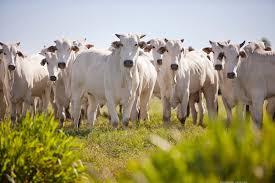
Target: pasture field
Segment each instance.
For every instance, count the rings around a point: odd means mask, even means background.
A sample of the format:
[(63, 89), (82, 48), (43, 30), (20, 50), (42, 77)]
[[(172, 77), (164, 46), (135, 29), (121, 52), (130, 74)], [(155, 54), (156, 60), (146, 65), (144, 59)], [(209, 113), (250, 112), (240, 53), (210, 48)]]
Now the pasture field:
[[(84, 121), (79, 131), (73, 130), (71, 122), (66, 121), (65, 126), (62, 130), (67, 137), (79, 147), (73, 148), (71, 153), (79, 159), (84, 166), (85, 172), (81, 168), (79, 169), (80, 173), (76, 181), (81, 182), (147, 182), (142, 179), (136, 179), (131, 176), (134, 171), (144, 171), (145, 175), (150, 175), (148, 179), (151, 183), (162, 179), (151, 178), (156, 174), (152, 173), (146, 174), (146, 170), (150, 172), (148, 168), (137, 168), (143, 166), (145, 160), (152, 156), (157, 156), (168, 149), (172, 146), (176, 145), (180, 142), (193, 142), (202, 138), (206, 135), (210, 124), (207, 121), (207, 115), (205, 115), (205, 123), (206, 127), (196, 126), (192, 124), (191, 117), (187, 119), (185, 126), (181, 125), (176, 118), (175, 110), (172, 114), (171, 126), (164, 126), (162, 122), (162, 108), (160, 100), (154, 98), (151, 102), (150, 109), (150, 121), (144, 121), (139, 124), (130, 123), (129, 129), (124, 129), (120, 126), (117, 130), (112, 128), (107, 117), (103, 115), (99, 117), (93, 129), (91, 130), (87, 129)], [(219, 122), (224, 121), (226, 117), (222, 103), (219, 101)], [(274, 163), (275, 159), (274, 154), (270, 156), (270, 162), (266, 162), (273, 170), (272, 174), (274, 179)], [(273, 142), (271, 149), (275, 150), (275, 145)], [(181, 180), (176, 179), (176, 182), (185, 182)], [(198, 182), (191, 179), (186, 179), (192, 182)], [(164, 177), (162, 182), (168, 182)], [(106, 112), (106, 107), (101, 112)], [(1, 140), (6, 140), (3, 136)], [(55, 121), (57, 126), (58, 121)], [(139, 161), (142, 164), (138, 165)], [(274, 125), (272, 127), (274, 131)], [(0, 177), (3, 177), (3, 173)], [(56, 181), (60, 182), (64, 181)]]

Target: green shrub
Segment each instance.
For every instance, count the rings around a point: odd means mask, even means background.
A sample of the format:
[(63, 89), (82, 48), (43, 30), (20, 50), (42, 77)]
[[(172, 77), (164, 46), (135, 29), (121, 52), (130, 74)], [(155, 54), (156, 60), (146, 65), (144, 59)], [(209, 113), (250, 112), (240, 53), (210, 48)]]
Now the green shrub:
[(65, 135), (63, 132), (57, 129), (58, 124), (52, 117), (46, 118), (42, 115), (34, 118), (27, 116), (18, 127), (12, 128), (10, 121), (1, 122), (0, 127), (0, 182), (7, 180), (18, 182), (75, 182), (79, 176), (80, 178), (84, 169), (84, 168), (80, 160), (78, 160), (78, 154), (76, 153), (79, 147), (74, 139)]
[(170, 148), (164, 148), (143, 161), (130, 161), (127, 172), (133, 173), (125, 173), (120, 176), (120, 181), (125, 182), (220, 182), (224, 181), (237, 182), (275, 182), (275, 125), (269, 122), (265, 122), (264, 128), (260, 131), (256, 130), (251, 123), (239, 122), (236, 120), (230, 128), (223, 127), (222, 122), (210, 123), (205, 134), (197, 138), (186, 140), (182, 139), (178, 145)]

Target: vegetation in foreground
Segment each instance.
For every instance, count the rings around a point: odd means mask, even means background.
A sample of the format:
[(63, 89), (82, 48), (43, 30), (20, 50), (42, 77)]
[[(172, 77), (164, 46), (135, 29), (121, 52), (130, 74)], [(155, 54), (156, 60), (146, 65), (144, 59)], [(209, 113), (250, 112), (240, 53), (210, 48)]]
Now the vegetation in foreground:
[(85, 170), (84, 166), (76, 153), (80, 148), (72, 137), (69, 137), (61, 131), (57, 130), (58, 123), (51, 117), (46, 117), (42, 116), (38, 116), (33, 119), (28, 116), (17, 127), (13, 128), (10, 121), (6, 121), (0, 124), (0, 182), (75, 182)]
[[(185, 126), (180, 125), (173, 112), (171, 125), (167, 128), (162, 125), (160, 101), (153, 100), (151, 104), (151, 120), (138, 124), (131, 124), (127, 131), (120, 128), (115, 130), (109, 125), (107, 117), (100, 117), (92, 130), (85, 129), (85, 123), (78, 132), (73, 130), (68, 122), (63, 130), (57, 130), (57, 122), (49, 118), (37, 117), (33, 120), (27, 118), (20, 127), (12, 130), (9, 122), (2, 123), (0, 133), (1, 179), (7, 175), (18, 182), (65, 182), (100, 182), (104, 181), (117, 182), (204, 182), (208, 180), (212, 182), (227, 181), (274, 182), (275, 176), (275, 145), (274, 140), (275, 130), (274, 125), (265, 121), (264, 129), (260, 132), (255, 131), (250, 123), (234, 121), (231, 128), (223, 127), (225, 114), (222, 108), (220, 115), (224, 117), (213, 123), (207, 122), (207, 128), (196, 126), (188, 119)], [(30, 172), (36, 172), (35, 176), (31, 176)], [(24, 172), (19, 176), (18, 171)], [(2, 166), (5, 161), (6, 166)]]

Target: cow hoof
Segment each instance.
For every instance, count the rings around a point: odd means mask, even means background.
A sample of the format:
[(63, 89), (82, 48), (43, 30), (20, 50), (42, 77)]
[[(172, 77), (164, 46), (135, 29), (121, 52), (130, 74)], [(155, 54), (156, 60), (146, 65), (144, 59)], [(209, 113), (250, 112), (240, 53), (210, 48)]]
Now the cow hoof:
[(15, 116), (11, 116), (11, 120), (13, 124), (14, 122), (15, 124), (16, 118)]
[(64, 119), (63, 117), (61, 120), (60, 118), (59, 124), (59, 128), (62, 128), (63, 127)]
[(66, 119), (71, 119), (71, 117), (68, 107), (67, 109), (66, 107), (65, 112)]
[(124, 121), (123, 122), (123, 126), (126, 127), (129, 125), (129, 119), (128, 119)]
[(112, 122), (113, 129), (114, 128), (118, 128), (118, 122)]
[(197, 124), (203, 128), (206, 128), (206, 126), (202, 123)]
[(178, 118), (179, 122), (180, 121), (182, 125), (185, 125), (186, 117), (182, 117), (184, 118)]

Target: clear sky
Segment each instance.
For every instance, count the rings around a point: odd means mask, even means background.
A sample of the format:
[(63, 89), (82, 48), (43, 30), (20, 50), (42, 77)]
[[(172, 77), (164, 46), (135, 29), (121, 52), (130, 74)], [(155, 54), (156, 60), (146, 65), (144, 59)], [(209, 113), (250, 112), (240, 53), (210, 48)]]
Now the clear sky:
[(53, 41), (61, 37), (66, 37), (72, 39), (80, 39), (85, 37), (98, 48), (107, 48), (113, 40), (116, 40), (114, 33), (146, 33), (145, 41), (151, 38), (185, 39), (186, 45), (190, 45), (198, 49), (209, 45), (208, 39), (216, 41), (229, 39), (235, 42), (249, 41), (259, 39), (264, 36), (270, 39), (274, 48), (275, 42), (275, 0), (164, 0), (100, 0), (98, 1), (90, 0), (5, 0), (0, 0), (0, 14), (1, 20), (0, 37), (0, 41), (12, 43), (20, 40), (22, 49), (28, 53), (35, 53), (41, 50), (42, 46), (53, 44)]

